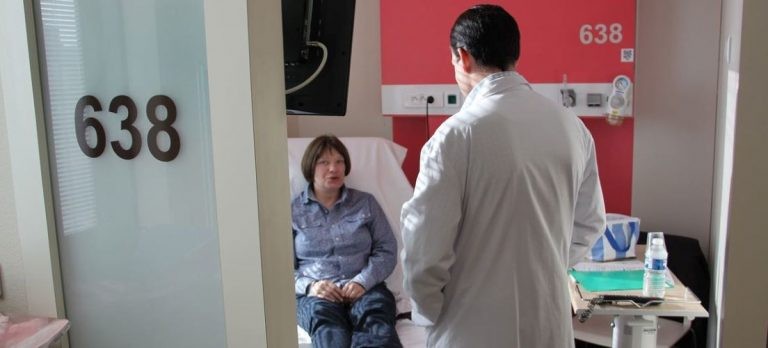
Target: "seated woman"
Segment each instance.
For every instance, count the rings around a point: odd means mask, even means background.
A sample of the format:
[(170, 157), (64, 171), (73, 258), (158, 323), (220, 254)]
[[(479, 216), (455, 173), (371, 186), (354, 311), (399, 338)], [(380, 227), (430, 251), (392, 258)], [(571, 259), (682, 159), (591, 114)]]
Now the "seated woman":
[(314, 347), (402, 347), (395, 329), (396, 306), (394, 297), (383, 281), (393, 270), (396, 264), (397, 243), (381, 207), (372, 195), (344, 186), (345, 178), (349, 173), (351, 166), (347, 149), (339, 139), (331, 135), (316, 137), (308, 146), (301, 161), (302, 173), (308, 182), (307, 188), (291, 202), (295, 260), (294, 269), (298, 324), (311, 335)]

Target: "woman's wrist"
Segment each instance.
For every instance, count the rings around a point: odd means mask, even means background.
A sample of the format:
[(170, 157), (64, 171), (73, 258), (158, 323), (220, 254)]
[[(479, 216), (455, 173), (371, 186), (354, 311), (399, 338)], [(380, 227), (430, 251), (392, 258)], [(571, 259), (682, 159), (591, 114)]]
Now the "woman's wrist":
[(315, 284), (315, 283), (319, 282), (316, 280), (312, 280), (314, 281), (310, 282), (306, 289), (305, 293), (306, 295), (310, 295)]

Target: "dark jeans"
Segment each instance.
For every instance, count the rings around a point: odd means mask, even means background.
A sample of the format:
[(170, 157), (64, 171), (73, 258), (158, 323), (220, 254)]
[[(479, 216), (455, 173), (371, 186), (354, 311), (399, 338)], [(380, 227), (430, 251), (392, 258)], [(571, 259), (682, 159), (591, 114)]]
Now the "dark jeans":
[(395, 329), (396, 315), (396, 305), (394, 297), (382, 282), (369, 290), (352, 304), (335, 303), (316, 297), (297, 295), (297, 322), (312, 337), (313, 347), (324, 348), (368, 347), (372, 348), (387, 347), (398, 348), (402, 347)]

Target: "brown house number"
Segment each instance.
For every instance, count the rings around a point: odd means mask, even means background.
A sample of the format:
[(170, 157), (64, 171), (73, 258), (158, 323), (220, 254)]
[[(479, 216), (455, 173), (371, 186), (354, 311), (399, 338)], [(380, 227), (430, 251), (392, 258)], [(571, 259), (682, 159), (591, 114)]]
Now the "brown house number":
[[(146, 110), (147, 118), (153, 124), (147, 135), (147, 144), (152, 155), (158, 160), (167, 162), (173, 160), (178, 155), (181, 146), (179, 132), (172, 126), (176, 119), (177, 113), (176, 107), (172, 99), (164, 95), (154, 95), (147, 103)], [(86, 117), (85, 112), (86, 107), (90, 106), (94, 112), (102, 111), (102, 105), (95, 96), (87, 95), (79, 99), (77, 103), (74, 116), (76, 136), (79, 147), (86, 156), (93, 158), (99, 157), (104, 151), (106, 147), (106, 134), (103, 126), (96, 118)], [(120, 122), (121, 129), (130, 133), (131, 139), (130, 147), (125, 147), (117, 140), (110, 142), (112, 149), (120, 158), (128, 160), (135, 158), (140, 152), (142, 145), (142, 139), (141, 132), (133, 125), (138, 116), (136, 104), (129, 96), (121, 95), (112, 99), (108, 111), (116, 115), (121, 106), (127, 109), (127, 117)], [(164, 132), (170, 137), (170, 146), (165, 152), (158, 147), (158, 136), (160, 132)], [(90, 147), (85, 138), (87, 127), (92, 127), (96, 135), (96, 144)], [(157, 110), (159, 106), (165, 107), (168, 116), (163, 120), (158, 119)]]

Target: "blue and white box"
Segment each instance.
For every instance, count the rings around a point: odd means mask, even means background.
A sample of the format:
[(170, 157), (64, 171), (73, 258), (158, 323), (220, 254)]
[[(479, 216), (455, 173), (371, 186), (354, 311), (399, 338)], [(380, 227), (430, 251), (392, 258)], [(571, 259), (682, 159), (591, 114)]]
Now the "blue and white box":
[(590, 261), (609, 261), (621, 259), (634, 258), (636, 254), (635, 251), (640, 229), (640, 218), (617, 214), (610, 213), (606, 215), (606, 229), (602, 236), (595, 243), (587, 257)]

